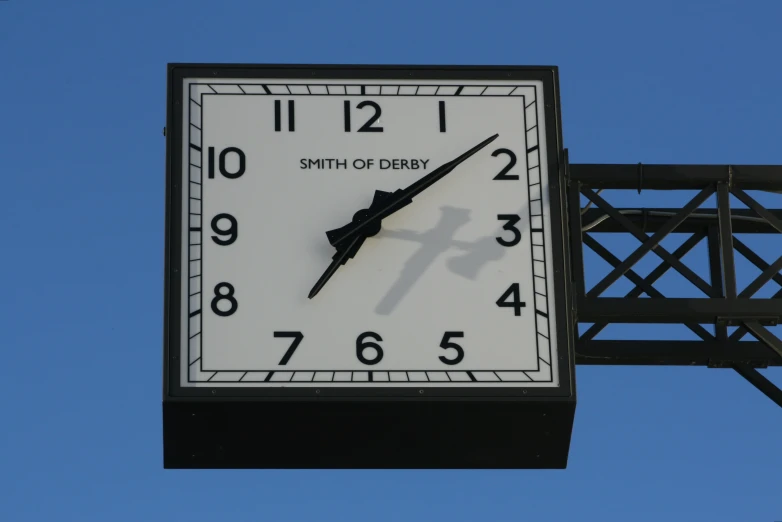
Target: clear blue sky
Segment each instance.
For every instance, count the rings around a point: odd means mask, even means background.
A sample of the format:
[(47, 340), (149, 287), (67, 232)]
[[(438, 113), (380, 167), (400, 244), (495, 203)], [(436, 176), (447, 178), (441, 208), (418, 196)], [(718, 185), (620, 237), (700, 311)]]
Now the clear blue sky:
[[(552, 64), (560, 66), (564, 135), (573, 162), (782, 164), (780, 29), (782, 3), (772, 0), (528, 2), (524, 1), (267, 1), (141, 0), (133, 1), (0, 1), (0, 214), (2, 223), (0, 337), (0, 520), (11, 522), (46, 521), (422, 521), (766, 521), (782, 520), (780, 487), (782, 411), (732, 371), (700, 368), (578, 367), (579, 398), (569, 468), (564, 471), (167, 471), (162, 468), (161, 397), (164, 201), (164, 127), (167, 62), (391, 63), (466, 64)], [(778, 240), (759, 249), (771, 263), (782, 251)], [(656, 202), (676, 207), (684, 200), (663, 195)], [(782, 195), (761, 199), (771, 207), (782, 207)], [(782, 385), (780, 369), (764, 373)], [(745, 284), (755, 271), (749, 270), (739, 278)], [(628, 240), (620, 253), (636, 247)]]

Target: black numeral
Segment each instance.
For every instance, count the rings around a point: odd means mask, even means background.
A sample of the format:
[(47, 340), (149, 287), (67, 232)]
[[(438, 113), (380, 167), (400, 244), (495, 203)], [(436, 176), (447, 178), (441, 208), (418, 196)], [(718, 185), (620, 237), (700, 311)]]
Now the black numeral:
[[(231, 284), (223, 282), (217, 284), (214, 289), (215, 295), (211, 302), (211, 309), (216, 315), (224, 317), (232, 315), (238, 309), (238, 303), (234, 295), (235, 289)], [(217, 305), (222, 301), (228, 301), (230, 306), (228, 310), (226, 311), (221, 310)]]
[[(526, 303), (521, 301), (520, 291), (520, 287), (519, 283), (513, 283), (502, 295), (496, 302), (499, 307), (509, 307), (514, 309), (514, 316), (521, 316), (521, 308), (526, 307)], [(513, 301), (508, 301), (511, 297)]]
[(304, 335), (300, 332), (284, 331), (280, 331), (278, 332), (274, 332), (274, 338), (292, 338), (293, 342), (285, 353), (279, 364), (285, 366), (303, 339)]
[[(295, 131), (295, 104), (293, 100), (288, 100), (288, 131), (293, 132)], [(282, 129), (282, 115), (281, 100), (275, 100), (275, 131), (279, 133)]]
[[(238, 178), (244, 174), (246, 166), (246, 157), (244, 152), (240, 149), (236, 147), (229, 147), (222, 150), (219, 155), (218, 164), (218, 170), (223, 176), (230, 179), (234, 179)], [(215, 176), (215, 151), (214, 147), (208, 147), (208, 178), (213, 179)], [(230, 172), (226, 165), (226, 157), (233, 152), (238, 158), (238, 167), (235, 172)]]
[(456, 356), (450, 360), (444, 356), (439, 356), (440, 361), (449, 365), (455, 365), (462, 361), (464, 357), (464, 350), (460, 345), (450, 342), (451, 338), (464, 338), (464, 332), (445, 332), (445, 333), (439, 346), (444, 349), (456, 349)]
[(520, 176), (516, 175), (508, 175), (507, 173), (516, 165), (517, 161), (516, 155), (509, 149), (502, 148), (494, 151), (492, 154), (493, 157), (496, 157), (502, 154), (509, 156), (510, 160), (508, 164), (492, 179), (496, 180), (518, 180)]
[(513, 232), (513, 239), (509, 241), (504, 239), (501, 237), (496, 237), (497, 242), (503, 246), (508, 247), (517, 245), (521, 239), (521, 233), (519, 229), (514, 226), (521, 220), (520, 215), (502, 214), (497, 216), (498, 219), (508, 221), (503, 227), (503, 230), (507, 230)]
[[(225, 213), (215, 215), (211, 221), (211, 227), (217, 236), (210, 236), (216, 244), (224, 246), (229, 245), (236, 241), (238, 234), (238, 224), (236, 219), (232, 215)], [(229, 221), (229, 227), (226, 229), (221, 229), (218, 225), (218, 223), (221, 219), (225, 219)], [(218, 236), (227, 236), (225, 239)]]
[[(365, 332), (358, 337), (356, 343), (356, 354), (358, 359), (363, 363), (369, 365), (374, 365), (381, 361), (383, 357), (383, 351), (380, 345), (371, 341), (365, 341), (366, 338), (370, 338), (379, 341), (383, 341), (379, 334), (372, 332)], [(370, 359), (365, 356), (365, 349), (371, 348), (375, 350), (374, 357)]]
[[(382, 112), (380, 106), (373, 101), (365, 100), (356, 105), (357, 110), (366, 107), (370, 107), (374, 109), (374, 114), (364, 125), (359, 128), (357, 132), (383, 132), (383, 127), (373, 126), (373, 125), (380, 117)], [(351, 132), (351, 110), (349, 101), (344, 101), (344, 114), (345, 132)]]
[(440, 132), (446, 132), (446, 122), (445, 105), (445, 101), (439, 101), (439, 126)]

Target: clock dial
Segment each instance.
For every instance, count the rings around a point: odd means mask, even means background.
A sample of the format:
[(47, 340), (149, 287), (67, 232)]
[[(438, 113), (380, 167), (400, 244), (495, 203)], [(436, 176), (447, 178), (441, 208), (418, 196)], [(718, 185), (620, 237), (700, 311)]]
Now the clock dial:
[[(182, 298), (179, 371), (181, 387), (418, 387), (559, 387), (551, 216), (548, 199), (545, 90), (541, 80), (344, 80), (192, 78), (184, 81), (182, 161)], [(358, 210), (370, 208), (376, 195), (401, 190), (495, 134), (497, 138), (383, 221), (311, 300), (307, 295), (338, 252), (325, 233), (350, 224)]]

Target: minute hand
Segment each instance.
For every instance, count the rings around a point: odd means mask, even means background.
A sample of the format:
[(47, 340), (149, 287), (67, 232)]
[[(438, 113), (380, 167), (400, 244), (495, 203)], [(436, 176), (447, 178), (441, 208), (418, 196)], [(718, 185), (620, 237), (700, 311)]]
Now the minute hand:
[(407, 187), (393, 192), (375, 210), (371, 210), (360, 222), (354, 222), (345, 227), (339, 229), (339, 234), (329, 234), (330, 243), (335, 246), (364, 231), (375, 222), (386, 218), (410, 203), (414, 197), (452, 171), (460, 164), (495, 140), (499, 134), (495, 134), (453, 160), (442, 165)]

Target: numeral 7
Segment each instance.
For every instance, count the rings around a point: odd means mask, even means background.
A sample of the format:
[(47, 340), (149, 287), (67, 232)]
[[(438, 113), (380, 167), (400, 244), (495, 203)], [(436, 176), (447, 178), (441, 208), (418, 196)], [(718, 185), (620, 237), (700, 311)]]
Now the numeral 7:
[(304, 335), (300, 332), (281, 331), (279, 332), (274, 332), (274, 338), (294, 338), (293, 342), (285, 353), (279, 364), (285, 366), (303, 339)]

